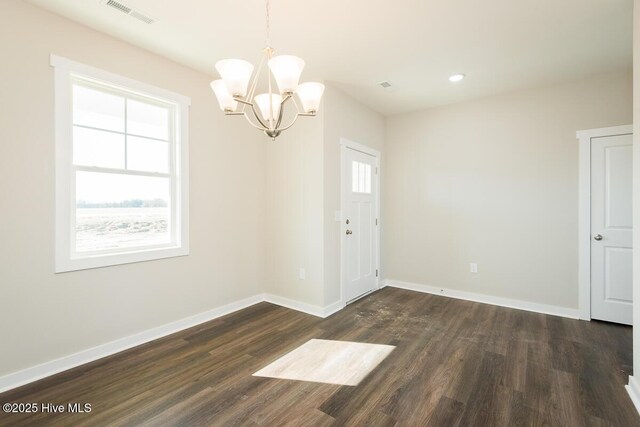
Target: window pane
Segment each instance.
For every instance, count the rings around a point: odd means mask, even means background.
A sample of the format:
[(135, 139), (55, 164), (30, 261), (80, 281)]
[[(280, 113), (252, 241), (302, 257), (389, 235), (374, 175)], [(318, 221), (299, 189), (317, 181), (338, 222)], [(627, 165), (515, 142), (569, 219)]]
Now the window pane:
[(124, 98), (113, 94), (74, 84), (73, 87), (73, 124), (87, 126), (102, 129), (124, 132)]
[(365, 164), (365, 178), (364, 193), (370, 194), (371, 192), (371, 180), (372, 176), (371, 171), (371, 165), (367, 164)]
[(170, 231), (170, 187), (168, 178), (162, 178), (78, 171), (76, 175), (76, 252), (82, 252), (163, 244), (171, 242)]
[(361, 192), (361, 193), (365, 191), (365, 174), (366, 172), (364, 163), (359, 163), (359, 170), (360, 174), (359, 181), (359, 192)]
[(104, 167), (115, 168), (124, 168), (124, 135), (73, 126), (73, 161), (75, 165)]
[(359, 188), (359, 162), (353, 161), (352, 162), (352, 192), (358, 192)]
[(169, 143), (150, 139), (129, 136), (127, 140), (127, 168), (133, 170), (167, 173), (169, 172)]
[(127, 102), (127, 133), (159, 139), (168, 140), (169, 132), (169, 109), (165, 107), (145, 103), (129, 99)]

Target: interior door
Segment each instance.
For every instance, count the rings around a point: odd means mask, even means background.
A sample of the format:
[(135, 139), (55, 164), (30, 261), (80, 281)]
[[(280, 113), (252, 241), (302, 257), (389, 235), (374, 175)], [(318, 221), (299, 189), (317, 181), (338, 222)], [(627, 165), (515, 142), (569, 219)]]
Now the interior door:
[(351, 301), (377, 288), (377, 235), (376, 231), (377, 223), (377, 202), (378, 192), (376, 176), (376, 157), (346, 147), (345, 152), (345, 173), (347, 178), (343, 181), (346, 186), (343, 190), (346, 194), (345, 201), (344, 231), (346, 240), (345, 291), (346, 301)]
[(591, 318), (632, 325), (632, 135), (619, 135), (591, 139)]

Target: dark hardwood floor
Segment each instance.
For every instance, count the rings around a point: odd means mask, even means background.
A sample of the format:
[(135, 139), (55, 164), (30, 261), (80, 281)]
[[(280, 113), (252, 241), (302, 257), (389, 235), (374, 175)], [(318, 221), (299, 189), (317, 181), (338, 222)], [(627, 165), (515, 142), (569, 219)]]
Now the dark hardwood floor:
[[(632, 364), (632, 328), (601, 322), (585, 322), (395, 289), (386, 288), (323, 320), (264, 302), (216, 320), (8, 392), (0, 395), (0, 402), (92, 403), (92, 412), (83, 414), (0, 414), (1, 426), (37, 425), (90, 426), (110, 425), (189, 426), (205, 425), (378, 426), (540, 426), (640, 426), (640, 419), (624, 389)], [(396, 349), (356, 387), (254, 377), (251, 374), (312, 338), (354, 341), (395, 345)]]

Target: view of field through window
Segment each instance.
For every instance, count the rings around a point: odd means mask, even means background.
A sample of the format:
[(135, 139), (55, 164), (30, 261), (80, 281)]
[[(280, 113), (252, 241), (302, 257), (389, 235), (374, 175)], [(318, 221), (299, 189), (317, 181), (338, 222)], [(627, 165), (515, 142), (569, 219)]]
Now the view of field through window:
[(161, 244), (170, 242), (169, 179), (152, 177), (78, 171), (76, 182), (76, 251), (80, 252)]

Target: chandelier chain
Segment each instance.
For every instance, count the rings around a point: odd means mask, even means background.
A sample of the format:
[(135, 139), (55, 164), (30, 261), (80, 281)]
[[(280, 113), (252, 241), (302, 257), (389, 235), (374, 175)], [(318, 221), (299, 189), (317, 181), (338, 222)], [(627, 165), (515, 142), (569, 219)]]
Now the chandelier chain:
[(270, 2), (271, 1), (267, 0), (265, 1), (266, 5), (266, 46), (270, 48)]

